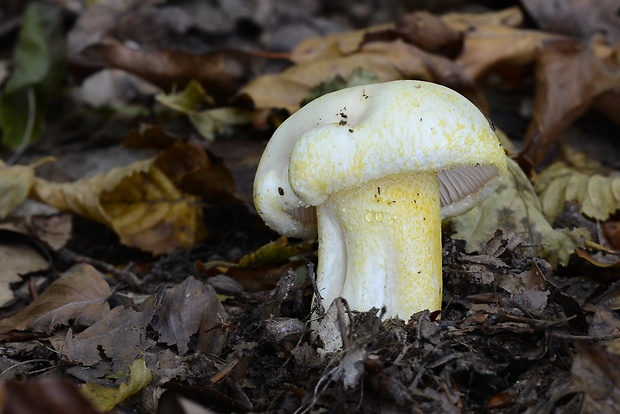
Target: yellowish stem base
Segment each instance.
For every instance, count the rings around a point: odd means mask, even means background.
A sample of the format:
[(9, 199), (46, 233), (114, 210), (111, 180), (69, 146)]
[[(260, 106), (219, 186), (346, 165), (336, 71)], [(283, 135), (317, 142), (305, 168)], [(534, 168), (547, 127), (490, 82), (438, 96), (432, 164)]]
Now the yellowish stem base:
[(417, 173), (377, 180), (369, 183), (365, 187), (345, 191), (332, 195), (325, 205), (317, 207), (319, 240), (318, 286), (327, 308), (336, 297), (343, 296), (353, 310), (366, 311), (373, 307), (386, 307), (386, 317), (398, 316), (406, 320), (414, 313), (427, 309), (433, 311), (441, 308), (442, 289), (441, 270), (441, 230), (439, 185), (435, 173)]

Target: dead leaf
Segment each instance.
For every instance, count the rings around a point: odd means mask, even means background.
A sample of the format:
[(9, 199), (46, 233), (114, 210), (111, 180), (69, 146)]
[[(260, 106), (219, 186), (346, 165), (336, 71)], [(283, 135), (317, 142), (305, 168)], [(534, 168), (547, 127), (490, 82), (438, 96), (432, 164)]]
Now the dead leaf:
[(620, 251), (620, 221), (608, 221), (601, 224), (601, 225), (605, 238), (614, 249)]
[(124, 145), (131, 148), (153, 148), (163, 150), (173, 145), (174, 143), (181, 142), (181, 137), (171, 133), (162, 126), (160, 125), (147, 124), (141, 123), (137, 128), (130, 130), (125, 138)]
[[(176, 345), (179, 355), (187, 354), (190, 338), (198, 332), (204, 318), (214, 322), (207, 330), (218, 324), (221, 325), (227, 318), (226, 314), (221, 305), (214, 290), (209, 285), (205, 285), (201, 282), (190, 276), (182, 283), (166, 290), (161, 301), (161, 305), (155, 314), (157, 318), (153, 321), (152, 326), (159, 334), (159, 341), (171, 345)], [(222, 308), (217, 312), (210, 312), (211, 302), (216, 302)]]
[(170, 252), (183, 247), (188, 247), (204, 238), (206, 234), (203, 223), (201, 206), (197, 197), (184, 193), (175, 187), (170, 177), (166, 176), (158, 166), (158, 159), (147, 159), (89, 178), (70, 183), (54, 183), (37, 178), (33, 190), (34, 197), (63, 211), (72, 212), (102, 223), (113, 229), (119, 236), (122, 243), (158, 254)]
[(49, 216), (27, 216), (22, 219), (5, 222), (0, 224), (0, 229), (4, 229), (14, 231), (31, 237), (41, 241), (54, 250), (57, 251), (64, 247), (71, 237), (72, 227), (72, 219), (71, 215), (65, 214), (56, 214)]
[[(175, 48), (162, 46), (162, 37), (148, 36), (157, 28), (152, 21), (152, 13), (155, 8), (143, 7), (131, 13), (102, 4), (83, 11), (68, 36), (68, 53), (70, 63), (78, 68), (94, 70), (101, 67), (123, 69), (167, 90), (175, 86), (183, 86), (194, 80), (199, 82), (217, 99), (224, 100), (232, 95), (249, 79), (252, 69), (252, 59), (246, 53), (231, 50), (192, 52)], [(136, 26), (144, 28), (147, 21), (151, 21), (150, 31), (131, 29)]]
[(601, 345), (589, 347), (580, 347), (574, 361), (571, 369), (571, 373), (576, 391), (583, 393), (583, 401), (585, 412), (605, 414), (613, 414), (617, 412), (617, 407), (620, 406), (620, 371), (616, 370), (620, 363), (620, 356), (607, 351), (606, 347)]
[(240, 201), (236, 193), (236, 180), (223, 161), (198, 147), (191, 145), (177, 143), (169, 147), (157, 157), (154, 165), (162, 171), (172, 182), (176, 187), (185, 193), (200, 197), (202, 200), (218, 202), (239, 203)]
[(4, 382), (0, 387), (0, 412), (7, 414), (95, 414), (99, 413), (78, 390), (75, 386), (66, 381), (56, 378), (46, 378), (38, 381), (17, 381), (13, 380)]
[(513, 160), (507, 158), (509, 174), (502, 182), (498, 190), (477, 207), (464, 214), (449, 220), (455, 231), (453, 238), (466, 240), (466, 252), (483, 251), (488, 240), (490, 240), (498, 229), (507, 232), (511, 231), (521, 235), (523, 244), (532, 255), (541, 255), (554, 264), (566, 264), (576, 245), (574, 241), (561, 231), (553, 229), (543, 214), (541, 205), (528, 178)]
[[(77, 369), (68, 371), (80, 379), (80, 371), (90, 376), (101, 377), (120, 371), (127, 371), (131, 365), (152, 343), (147, 339), (146, 328), (153, 316), (156, 307), (147, 306), (145, 310), (134, 310), (121, 306), (117, 306), (77, 335), (70, 328), (67, 334), (65, 343), (61, 350), (63, 357), (72, 362), (78, 364)], [(93, 367), (87, 372), (82, 366)], [(150, 301), (154, 302), (154, 297), (150, 296)]]
[(29, 166), (6, 166), (0, 159), (0, 220), (5, 218), (15, 208), (25, 201), (32, 186), (34, 181), (34, 168)]
[(620, 317), (606, 306), (602, 305), (597, 306), (588, 330), (588, 335), (592, 337), (616, 337), (620, 335)]
[(205, 108), (213, 105), (213, 99), (208, 95), (200, 84), (196, 80), (191, 80), (186, 86), (183, 91), (156, 95), (156, 100), (160, 103), (172, 109), (185, 114), (189, 119), (192, 124), (201, 135), (208, 140), (213, 141), (217, 136), (224, 135), (230, 135), (232, 126), (247, 124), (252, 123), (253, 112), (233, 107)]
[(485, 26), (503, 26), (516, 28), (522, 26), (524, 18), (519, 6), (513, 6), (505, 9), (494, 11), (489, 11), (484, 13), (474, 12), (469, 13), (465, 12), (453, 12), (442, 15), (442, 20), (453, 30), (463, 32), (467, 32), (473, 28)]
[(66, 324), (73, 319), (75, 325), (89, 326), (109, 312), (109, 306), (106, 300), (111, 294), (110, 288), (99, 272), (89, 265), (77, 265), (66, 272), (54, 282), (33, 302), (13, 316), (0, 321), (0, 332), (4, 333), (13, 330), (31, 330), (37, 332), (50, 333), (57, 325)]
[(565, 146), (562, 152), (565, 160), (557, 161), (546, 168), (535, 178), (535, 189), (541, 201), (543, 211), (546, 217), (552, 222), (563, 211), (565, 201), (577, 201), (580, 205), (580, 212), (593, 219), (603, 221), (609, 219), (611, 215), (620, 209), (620, 173), (604, 166), (599, 162), (591, 158), (587, 154)]
[[(485, 106), (483, 98), (479, 95), (470, 78), (456, 63), (444, 57), (427, 52), (400, 39), (389, 41), (371, 41), (352, 47), (333, 49), (334, 40), (328, 36), (323, 40), (329, 45), (325, 47), (329, 52), (315, 53), (312, 60), (301, 59), (300, 63), (285, 70), (278, 74), (270, 74), (259, 77), (242, 88), (241, 93), (243, 97), (250, 99), (256, 109), (284, 108), (290, 113), (297, 110), (313, 88), (337, 77), (348, 80), (357, 69), (374, 74), (372, 83), (401, 79), (418, 79), (440, 83), (458, 90), (466, 95), (481, 107)], [(302, 42), (299, 47), (306, 47)]]
[(314, 250), (314, 243), (302, 243), (290, 244), (288, 240), (285, 236), (280, 236), (277, 240), (268, 243), (260, 247), (254, 251), (240, 258), (238, 262), (241, 268), (253, 268), (265, 265), (283, 262), (292, 257), (302, 253)]
[(50, 258), (44, 253), (47, 253), (28, 238), (18, 233), (2, 229), (0, 229), (0, 262), (2, 265), (0, 268), (0, 307), (10, 304), (15, 298), (11, 284), (17, 283), (22, 281), (22, 277), (30, 273), (42, 271), (50, 267)]
[(519, 274), (513, 274), (503, 275), (499, 277), (499, 287), (507, 291), (511, 295), (511, 299), (524, 311), (530, 314), (540, 316), (546, 308), (548, 299), (550, 292), (547, 288), (547, 284), (541, 274), (537, 270), (535, 266), (531, 269)]
[(596, 252), (592, 254), (582, 249), (576, 249), (576, 255), (597, 267), (604, 268), (616, 268), (620, 267), (620, 253), (613, 254), (609, 254), (601, 251)]
[(586, 43), (570, 39), (549, 41), (537, 57), (536, 78), (536, 91), (533, 112), (533, 117), (526, 134), (526, 154), (536, 165), (541, 162), (548, 151), (564, 130), (590, 107), (597, 96), (620, 87), (620, 63), (611, 49), (593, 42)]
[(229, 317), (218, 297), (214, 289), (209, 285), (205, 285), (204, 291), (206, 294), (207, 300), (200, 323), (196, 345), (196, 349), (201, 352), (206, 354), (218, 356), (221, 354), (222, 350), (226, 343), (228, 330), (226, 325), (229, 319)]
[(465, 71), (474, 79), (479, 80), (491, 72), (503, 73), (508, 71), (509, 75), (514, 75), (517, 68), (525, 68), (527, 73), (531, 72), (527, 67), (532, 65), (544, 43), (558, 36), (555, 36), (547, 33), (501, 26), (482, 26), (476, 28), (465, 36), (463, 50), (461, 54), (457, 57), (456, 62), (464, 67)]
[(35, 177), (34, 170), (37, 166), (51, 161), (52, 157), (46, 157), (30, 165), (18, 165), (8, 166), (0, 159), (0, 220), (5, 218), (17, 207), (25, 201), (33, 185)]
[(416, 45), (424, 50), (453, 58), (460, 52), (462, 45), (463, 33), (451, 28), (439, 17), (424, 11), (420, 11), (415, 13), (405, 15), (402, 19), (397, 22), (395, 30), (405, 41)]
[(560, 33), (582, 39), (586, 39), (596, 36), (604, 37), (610, 45), (616, 45), (620, 40), (620, 19), (618, 15), (620, 4), (617, 0), (599, 0), (595, 3), (590, 0), (566, 0), (558, 2), (551, 2), (544, 0), (521, 0), (523, 5), (534, 19), (540, 28), (546, 31)]
[(149, 384), (151, 380), (151, 370), (147, 368), (145, 358), (138, 358), (133, 363), (126, 374), (128, 380), (120, 384), (118, 388), (105, 387), (98, 384), (92, 383), (84, 384), (81, 388), (82, 393), (98, 410), (106, 412), (111, 410), (118, 404), (138, 392)]

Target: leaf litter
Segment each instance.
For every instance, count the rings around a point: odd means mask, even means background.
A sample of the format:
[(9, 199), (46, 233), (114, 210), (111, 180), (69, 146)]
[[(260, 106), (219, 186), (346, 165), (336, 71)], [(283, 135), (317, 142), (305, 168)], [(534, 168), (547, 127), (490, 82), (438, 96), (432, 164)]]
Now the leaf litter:
[[(75, 93), (29, 118), (26, 106), (15, 105), (18, 135), (3, 122), (3, 144), (15, 150), (28, 120), (47, 123), (40, 145), (19, 150), (0, 169), (3, 254), (8, 258), (2, 274), (0, 316), (0, 400), (6, 413), (42, 412), (41, 402), (52, 412), (96, 412), (182, 412), (247, 412), (612, 412), (619, 399), (617, 365), (620, 328), (617, 276), (620, 241), (615, 186), (617, 165), (607, 165), (564, 145), (563, 139), (596, 111), (609, 130), (617, 120), (618, 54), (617, 5), (613, 0), (598, 4), (577, 0), (558, 5), (532, 0), (483, 11), (436, 2), (441, 12), (384, 8), (394, 17), (377, 22), (372, 11), (360, 3), (336, 23), (319, 14), (318, 0), (308, 10), (297, 4), (281, 10), (269, 1), (259, 10), (249, 3), (216, 15), (237, 17), (218, 29), (198, 22), (200, 13), (214, 13), (213, 4), (95, 6), (74, 10), (76, 21), (65, 26), (69, 71), (76, 82), (88, 78), (91, 98)], [(323, 93), (354, 85), (408, 77), (439, 82), (463, 93), (494, 121), (510, 155), (510, 177), (487, 203), (443, 225), (444, 302), (441, 314), (421, 312), (406, 320), (384, 320), (380, 309), (350, 313), (345, 300), (320, 304), (313, 303), (314, 245), (278, 239), (252, 214), (251, 178), (269, 133), (291, 112)], [(19, 40), (34, 36), (50, 48), (43, 53), (16, 42), (19, 53), (41, 53), (49, 71), (27, 82), (42, 106), (57, 89), (57, 39), (31, 9), (21, 28)], [(120, 155), (121, 145), (154, 151), (135, 162), (86, 176), (62, 153), (106, 144)], [(515, 98), (505, 130), (490, 89)], [(22, 212), (34, 198), (69, 214), (46, 217)], [(297, 16), (297, 30), (316, 34), (301, 41), (273, 35), (288, 27), (291, 16)], [(127, 94), (92, 95), (110, 86), (103, 71), (111, 69)], [(61, 163), (41, 165), (45, 149), (55, 148)], [(320, 305), (328, 310), (319, 327), (313, 319)], [(11, 99), (12, 89), (5, 86), (3, 99)], [(321, 25), (305, 26), (315, 18)], [(555, 154), (558, 141), (562, 160)]]

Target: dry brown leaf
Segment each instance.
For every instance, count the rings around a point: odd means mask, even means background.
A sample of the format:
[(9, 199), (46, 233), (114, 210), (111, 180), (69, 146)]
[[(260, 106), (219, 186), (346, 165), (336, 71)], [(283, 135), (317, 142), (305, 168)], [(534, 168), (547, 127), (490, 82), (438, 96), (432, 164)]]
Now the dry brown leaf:
[(586, 39), (596, 36), (604, 37), (611, 46), (620, 42), (620, 17), (618, 13), (620, 6), (619, 0), (598, 0), (594, 2), (590, 0), (566, 0), (560, 1), (536, 0), (521, 0), (521, 2), (537, 23), (539, 27), (546, 31), (561, 33), (582, 39)]
[(447, 58), (429, 53), (400, 39), (391, 41), (375, 41), (362, 44), (353, 52), (336, 57), (330, 55), (301, 63), (275, 75), (271, 74), (260, 77), (251, 82), (242, 89), (241, 93), (250, 97), (256, 109), (284, 108), (291, 113), (297, 110), (302, 102), (310, 93), (311, 89), (338, 76), (347, 80), (355, 70), (371, 71), (375, 78), (374, 83), (400, 79), (419, 79), (445, 84), (466, 94), (479, 105), (483, 106), (481, 98), (470, 92), (476, 89), (470, 79), (457, 64)]
[(297, 44), (290, 54), (290, 60), (297, 64), (301, 64), (326, 59), (334, 59), (353, 54), (357, 52), (367, 36), (386, 31), (393, 30), (395, 26), (389, 23), (359, 30), (341, 33), (330, 34), (323, 37), (308, 38)]
[(583, 409), (589, 413), (612, 414), (617, 413), (617, 407), (620, 406), (620, 372), (617, 368), (620, 364), (620, 356), (613, 352), (609, 352), (609, 347), (599, 345), (590, 347), (583, 346), (579, 348), (571, 369), (571, 373), (576, 391), (583, 393)]
[(463, 66), (472, 78), (479, 79), (492, 70), (503, 72), (510, 69), (510, 74), (520, 68), (526, 67), (533, 64), (544, 42), (558, 37), (552, 34), (529, 30), (517, 29), (501, 26), (481, 26), (468, 33), (464, 40), (464, 47), (456, 62)]
[(35, 381), (18, 381), (14, 380), (3, 382), (0, 388), (0, 411), (6, 414), (96, 414), (101, 412), (96, 410), (92, 406), (73, 384), (58, 378), (49, 377), (44, 379)]
[(80, 333), (74, 335), (73, 330), (69, 329), (62, 351), (63, 357), (72, 362), (87, 366), (100, 366), (92, 371), (101, 376), (115, 372), (128, 370), (132, 363), (147, 349), (153, 344), (148, 340), (145, 330), (153, 316), (154, 308), (149, 308), (143, 311), (138, 311), (121, 306), (117, 306)]
[(606, 239), (613, 248), (620, 251), (620, 221), (608, 221), (601, 224), (602, 230)]
[(236, 182), (230, 170), (224, 165), (223, 161), (200, 149), (191, 145), (175, 144), (159, 155), (155, 162), (155, 166), (159, 168), (181, 191), (197, 196), (206, 201), (235, 202), (240, 201), (236, 193)]
[(63, 274), (59, 279), (54, 282), (33, 302), (13, 316), (0, 321), (0, 332), (4, 333), (13, 330), (31, 330), (37, 332), (49, 333), (58, 325), (65, 324), (72, 319), (76, 325), (87, 326), (93, 323), (109, 312), (109, 306), (106, 300), (111, 293), (110, 288), (99, 272), (89, 265), (78, 265)]
[(496, 11), (492, 11), (483, 13), (467, 13), (459, 12), (447, 13), (440, 18), (453, 30), (463, 32), (467, 32), (473, 28), (485, 26), (495, 26), (520, 27), (523, 23), (523, 15), (519, 7), (515, 6)]
[(72, 227), (72, 217), (68, 214), (57, 214), (48, 216), (27, 216), (23, 218), (1, 223), (0, 224), (0, 229), (3, 229), (17, 232), (21, 234), (29, 236), (44, 242), (48, 246), (57, 251), (64, 247), (71, 237)]
[(18, 233), (2, 229), (0, 232), (0, 265), (0, 307), (5, 306), (14, 300), (15, 298), (11, 284), (23, 281), (21, 276), (34, 272), (42, 271), (46, 269), (50, 266), (49, 258), (44, 257), (41, 252), (34, 243), (29, 243), (26, 237), (22, 236)]
[(540, 163), (552, 145), (565, 129), (587, 110), (597, 96), (620, 87), (620, 64), (612, 50), (600, 45), (567, 39), (548, 42), (538, 57), (536, 73), (536, 92), (532, 119), (526, 135), (526, 155), (536, 164)]
[(215, 301), (221, 307), (216, 294), (212, 288), (190, 276), (182, 283), (166, 290), (161, 301), (161, 305), (155, 314), (157, 318), (153, 321), (152, 326), (159, 334), (159, 341), (171, 345), (176, 345), (179, 355), (184, 355), (188, 350), (188, 343), (191, 337), (197, 333), (201, 325), (201, 321), (205, 318), (221, 325), (227, 318), (222, 306), (221, 314), (208, 312), (211, 302)]
[(462, 46), (463, 33), (449, 27), (440, 17), (424, 11), (419, 11), (405, 16), (397, 22), (395, 30), (399, 35), (404, 40), (421, 48), (426, 51), (450, 57), (454, 57), (459, 53)]
[(620, 172), (605, 167), (595, 160), (588, 157), (585, 153), (576, 151), (568, 147), (563, 147), (564, 160), (558, 161), (545, 168), (535, 179), (535, 189), (541, 201), (543, 211), (546, 217), (552, 222), (562, 212), (565, 201), (576, 201), (580, 203), (580, 212), (589, 217), (598, 220), (607, 220), (614, 213), (620, 209)]
[[(63, 211), (72, 212), (102, 223), (113, 229), (119, 236), (122, 243), (157, 254), (165, 253), (190, 246), (203, 239), (206, 234), (203, 223), (201, 206), (198, 198), (180, 191), (158, 165), (167, 166), (166, 162), (155, 159), (147, 159), (89, 178), (70, 183), (54, 183), (36, 178), (33, 193), (36, 198)], [(186, 148), (188, 154), (196, 149)], [(168, 169), (178, 173), (173, 168)]]
[(92, 70), (104, 67), (123, 69), (166, 89), (176, 86), (183, 86), (193, 79), (201, 83), (208, 91), (210, 95), (222, 100), (231, 96), (249, 79), (252, 69), (251, 57), (243, 52), (228, 50), (194, 53), (179, 49), (162, 46), (162, 37), (151, 36), (152, 27), (145, 31), (146, 19), (150, 19), (152, 8), (146, 7), (131, 13), (102, 5), (88, 8), (80, 14), (77, 22), (68, 35), (68, 52), (70, 64)]

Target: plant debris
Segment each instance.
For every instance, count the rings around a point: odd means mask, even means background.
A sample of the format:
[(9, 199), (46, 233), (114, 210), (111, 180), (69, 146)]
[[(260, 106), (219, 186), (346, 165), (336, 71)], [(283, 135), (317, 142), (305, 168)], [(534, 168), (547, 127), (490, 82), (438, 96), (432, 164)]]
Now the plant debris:
[[(7, 414), (62, 413), (486, 413), (617, 412), (620, 401), (620, 285), (620, 218), (618, 117), (620, 77), (620, 2), (520, 0), (497, 3), (476, 1), (391, 2), (306, 0), (299, 2), (205, 2), (186, 0), (147, 2), (7, 2), (0, 17), (0, 411)], [(484, 204), (443, 224), (443, 310), (418, 312), (405, 320), (385, 318), (382, 308), (352, 313), (345, 298), (322, 304), (315, 280), (316, 243), (276, 237), (255, 214), (252, 198), (254, 173), (267, 140), (280, 123), (304, 104), (332, 90), (395, 79), (418, 79), (440, 83), (461, 92), (485, 113), (508, 152), (510, 176)]]

